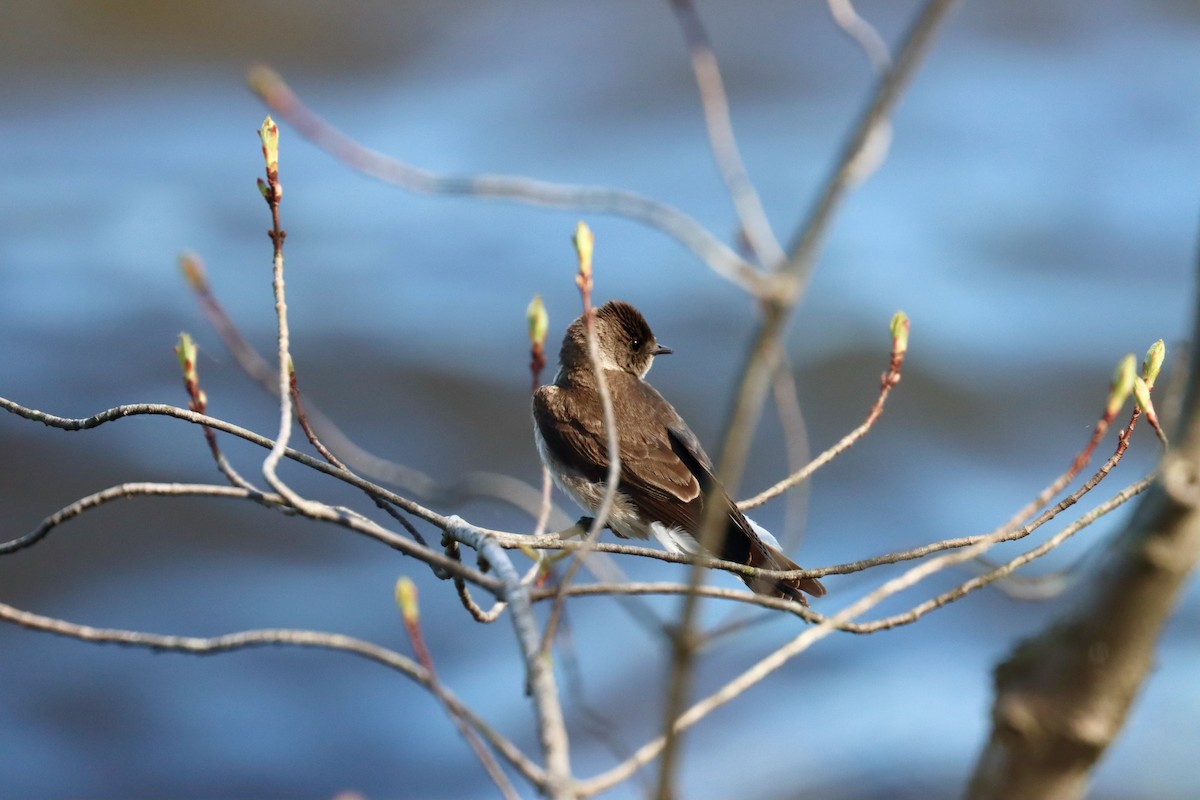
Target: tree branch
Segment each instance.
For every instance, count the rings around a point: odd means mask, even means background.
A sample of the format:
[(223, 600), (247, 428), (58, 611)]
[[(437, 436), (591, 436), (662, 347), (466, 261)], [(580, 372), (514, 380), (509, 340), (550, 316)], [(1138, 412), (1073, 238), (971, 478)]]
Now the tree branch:
[(246, 75), (248, 83), (268, 107), (314, 144), (356, 171), (416, 193), (494, 198), (585, 213), (619, 216), (650, 226), (675, 239), (722, 277), (753, 295), (763, 294), (767, 277), (688, 215), (669, 205), (630, 191), (611, 188), (558, 184), (517, 176), (482, 174), (463, 176), (441, 175), (389, 157), (361, 145), (304, 106), (277, 72), (259, 64)]
[[(1119, 535), (1108, 561), (1094, 573), (1073, 606), (1041, 633), (1021, 643), (996, 670), (991, 732), (968, 787), (967, 796), (973, 800), (1019, 797), (1034, 800), (1069, 800), (1083, 796), (1093, 767), (1121, 731), (1130, 708), (1151, 669), (1159, 637), (1200, 557), (1200, 350), (1193, 348), (1185, 397), (1182, 446), (1167, 452), (1160, 469), (1161, 479), (1146, 493), (1125, 530)], [(1193, 342), (1200, 341), (1200, 315), (1196, 316)]]
[[(285, 646), (332, 650), (358, 655), (402, 674), (428, 689), (432, 689), (430, 672), (402, 654), (367, 641), (340, 634), (298, 629), (272, 629), (252, 630), (205, 638), (155, 634), (137, 631), (91, 627), (37, 614), (0, 603), (0, 619), (27, 628), (83, 641), (149, 649), (156, 651), (207, 655), (231, 652), (252, 647)], [(442, 700), (484, 738), (515, 768), (533, 784), (542, 785), (546, 778), (544, 771), (527, 757), (518, 747), (485, 722), (448, 689), (442, 687)]]

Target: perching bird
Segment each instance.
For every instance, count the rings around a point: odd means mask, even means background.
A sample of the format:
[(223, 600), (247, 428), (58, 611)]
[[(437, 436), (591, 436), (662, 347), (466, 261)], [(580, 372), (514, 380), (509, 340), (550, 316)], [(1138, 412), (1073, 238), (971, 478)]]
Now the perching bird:
[[(722, 559), (764, 569), (791, 570), (800, 568), (780, 551), (776, 538), (741, 513), (714, 476), (711, 461), (681, 416), (644, 378), (656, 356), (673, 352), (660, 345), (640, 312), (624, 301), (611, 301), (596, 309), (594, 318), (598, 355), (610, 391), (616, 426), (620, 463), (618, 491), (606, 525), (622, 538), (646, 539), (652, 534), (670, 553), (702, 554), (698, 538), (706, 502), (720, 503), (725, 523), (723, 539), (714, 554)], [(560, 349), (559, 370), (552, 384), (539, 387), (532, 400), (537, 449), (557, 484), (588, 512), (595, 514), (603, 499), (609, 463), (602, 404), (588, 350), (585, 323), (582, 315), (569, 325)], [(816, 578), (775, 579), (740, 576), (758, 594), (789, 598), (807, 604), (802, 592), (818, 597), (825, 594), (825, 588)]]

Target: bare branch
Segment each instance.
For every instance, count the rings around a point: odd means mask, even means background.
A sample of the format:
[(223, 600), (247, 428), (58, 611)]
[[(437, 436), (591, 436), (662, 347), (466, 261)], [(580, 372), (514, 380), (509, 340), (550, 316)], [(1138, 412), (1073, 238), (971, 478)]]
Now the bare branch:
[(787, 270), (795, 279), (793, 294), (798, 297), (803, 291), (816, 264), (819, 248), (828, 229), (834, 212), (850, 188), (862, 179), (859, 160), (862, 153), (878, 135), (880, 129), (886, 126), (896, 104), (935, 38), (937, 31), (955, 5), (957, 0), (928, 0), (909, 29), (891, 68), (880, 80), (870, 103), (856, 124), (852, 135), (838, 158), (836, 167), (824, 186), (818, 201), (795, 236), (789, 249), (790, 259)]
[(851, 0), (827, 0), (831, 14), (838, 26), (859, 45), (876, 71), (882, 75), (891, 67), (891, 58), (887, 45), (876, 29), (856, 12)]
[(704, 25), (691, 0), (671, 0), (671, 5), (686, 42), (702, 105), (711, 149), (719, 171), (733, 202), (744, 235), (760, 264), (768, 269), (777, 270), (785, 263), (787, 256), (775, 235), (757, 192), (747, 174), (739, 152), (730, 117), (728, 101), (719, 67)]
[(261, 64), (251, 69), (247, 76), (248, 83), (268, 107), (314, 144), (353, 169), (387, 183), (421, 194), (462, 195), (503, 199), (539, 206), (623, 217), (652, 227), (675, 239), (722, 277), (753, 295), (762, 295), (766, 287), (766, 276), (686, 214), (669, 205), (626, 190), (549, 183), (518, 176), (482, 174), (459, 177), (440, 175), (389, 157), (359, 144), (304, 106), (277, 72)]
[(81, 498), (44, 519), (39, 525), (27, 534), (0, 544), (0, 555), (7, 555), (34, 545), (47, 536), (55, 528), (85, 512), (115, 500), (141, 496), (191, 496), (228, 497), (253, 500), (267, 504), (283, 504), (283, 498), (277, 495), (263, 494), (255, 490), (237, 486), (147, 482), (135, 482), (117, 485)]
[[(96, 628), (32, 613), (0, 602), (0, 619), (28, 628), (83, 641), (114, 644), (160, 651), (206, 655), (230, 652), (251, 647), (286, 646), (329, 650), (354, 654), (398, 672), (427, 688), (431, 688), (431, 677), (426, 670), (402, 654), (364, 640), (340, 634), (298, 629), (274, 629), (250, 630), (213, 637), (193, 637), (166, 635), (119, 629)], [(485, 722), (446, 688), (444, 701), (477, 731), (516, 769), (531, 782), (540, 786), (547, 780), (544, 771), (527, 757), (517, 746)], [(220, 490), (234, 487), (212, 487)]]
[[(451, 484), (441, 485), (420, 470), (385, 459), (362, 448), (342, 432), (338, 426), (309, 400), (306, 404), (306, 413), (321, 437), (346, 465), (367, 478), (401, 488), (431, 503), (453, 506), (471, 497), (489, 497), (511, 504), (535, 518), (540, 512), (543, 494), (528, 484), (511, 476), (483, 471), (467, 472)], [(279, 391), (275, 371), (247, 341), (212, 292), (201, 260), (193, 252), (180, 256), (181, 267), (205, 317), (242, 370), (273, 396)], [(551, 504), (549, 521), (558, 527), (566, 527), (571, 520), (557, 506)]]
[(578, 255), (579, 267), (576, 280), (581, 296), (588, 357), (596, 383), (596, 391), (600, 400), (608, 463), (603, 494), (581, 548), (576, 551), (559, 584), (560, 595), (553, 604), (541, 645), (543, 654), (548, 657), (563, 610), (565, 595), (561, 593), (572, 581), (607, 523), (617, 497), (621, 471), (619, 440), (611, 393), (600, 356), (595, 327), (595, 315), (591, 295), (594, 286), (592, 264), (594, 237), (589, 227), (581, 221), (577, 225), (574, 236), (574, 244)]
[(540, 742), (546, 765), (546, 779), (543, 785), (545, 794), (553, 800), (568, 800), (575, 797), (567, 734), (551, 660), (541, 649), (541, 636), (531, 604), (529, 588), (522, 582), (507, 554), (487, 533), (456, 516), (448, 518), (445, 530), (447, 537), (472, 547), (486, 560), (500, 579), (501, 587), (498, 596), (509, 603), (511, 616), (526, 668), (527, 689), (532, 695)]

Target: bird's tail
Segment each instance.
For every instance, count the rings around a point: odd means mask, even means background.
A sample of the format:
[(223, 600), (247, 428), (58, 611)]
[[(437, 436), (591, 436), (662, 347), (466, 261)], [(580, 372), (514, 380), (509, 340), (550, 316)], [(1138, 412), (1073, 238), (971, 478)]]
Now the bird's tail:
[[(826, 595), (826, 589), (820, 581), (811, 577), (782, 579), (744, 575), (742, 579), (754, 593), (794, 600), (803, 605), (808, 605), (805, 593), (814, 597), (820, 597)], [(797, 570), (802, 568), (781, 552), (764, 543), (762, 550), (752, 549), (750, 566), (761, 569), (780, 570)]]

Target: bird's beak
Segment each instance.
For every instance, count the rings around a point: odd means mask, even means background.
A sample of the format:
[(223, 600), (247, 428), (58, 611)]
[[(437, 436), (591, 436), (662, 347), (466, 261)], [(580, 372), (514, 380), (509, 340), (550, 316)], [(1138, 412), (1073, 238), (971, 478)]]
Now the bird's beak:
[(660, 345), (658, 345), (651, 355), (658, 355), (673, 354), (673, 349)]

